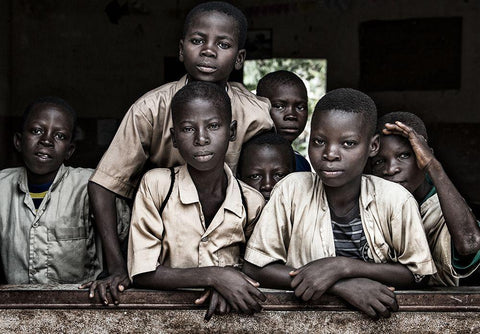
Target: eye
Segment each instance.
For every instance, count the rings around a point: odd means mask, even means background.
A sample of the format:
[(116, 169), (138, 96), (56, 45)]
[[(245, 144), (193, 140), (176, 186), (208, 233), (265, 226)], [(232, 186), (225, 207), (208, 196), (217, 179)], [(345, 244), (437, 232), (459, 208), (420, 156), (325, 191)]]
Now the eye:
[(277, 182), (286, 176), (286, 173), (275, 173), (274, 178)]
[(64, 140), (68, 137), (64, 134), (62, 133), (56, 133), (55, 136), (56, 139), (60, 140)]
[(31, 131), (31, 133), (35, 135), (39, 135), (43, 133), (43, 130), (40, 128), (32, 128)]
[(197, 38), (192, 38), (191, 37), (190, 42), (195, 45), (199, 45), (203, 43), (204, 41), (203, 39)]
[(377, 159), (373, 160), (373, 166), (375, 166), (375, 167), (383, 165), (385, 163), (385, 159)]
[(231, 45), (229, 43), (223, 42), (218, 42), (217, 44), (219, 48), (223, 49), (227, 49), (231, 48)]
[(313, 144), (320, 146), (325, 144), (325, 141), (322, 139), (320, 139), (316, 138), (318, 139), (313, 139)]
[(261, 175), (259, 174), (251, 174), (253, 175), (249, 175), (248, 178), (249, 179), (254, 180), (256, 181), (261, 179)]
[(300, 112), (307, 111), (307, 106), (303, 105), (299, 105), (296, 107), (297, 111), (302, 111)]
[(400, 153), (398, 157), (401, 159), (407, 159), (411, 157), (411, 154), (408, 152), (404, 152)]
[(349, 140), (347, 141), (346, 141), (342, 144), (346, 147), (349, 148), (353, 147), (357, 145), (357, 143), (358, 142)]
[(285, 105), (282, 103), (273, 103), (272, 106), (273, 109), (276, 109), (281, 111), (285, 109)]
[(187, 126), (182, 128), (182, 132), (184, 132), (189, 133), (194, 131), (194, 128), (192, 127)]
[(213, 130), (218, 130), (220, 128), (220, 124), (218, 123), (211, 123), (208, 125), (208, 129)]

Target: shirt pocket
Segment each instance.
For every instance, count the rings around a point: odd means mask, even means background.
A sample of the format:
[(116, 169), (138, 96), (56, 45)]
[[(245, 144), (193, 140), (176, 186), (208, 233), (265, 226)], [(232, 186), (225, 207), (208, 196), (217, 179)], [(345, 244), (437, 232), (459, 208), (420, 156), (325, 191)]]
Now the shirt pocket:
[(88, 229), (83, 225), (78, 227), (57, 227), (48, 229), (48, 243), (47, 276), (50, 280), (60, 283), (79, 283), (93, 277), (97, 266), (95, 242), (93, 235), (93, 229)]

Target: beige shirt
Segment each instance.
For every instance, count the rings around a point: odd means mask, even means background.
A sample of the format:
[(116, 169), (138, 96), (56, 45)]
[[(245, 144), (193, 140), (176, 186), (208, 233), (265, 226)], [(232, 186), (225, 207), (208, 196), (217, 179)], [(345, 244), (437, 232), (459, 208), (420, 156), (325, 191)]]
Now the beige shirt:
[[(303, 172), (290, 174), (276, 185), (266, 206), (247, 245), (245, 260), (261, 267), (273, 262), (279, 261), (293, 267), (297, 268), (317, 259), (336, 256), (329, 208), (324, 189), (319, 177), (313, 173)], [(429, 275), (435, 272), (435, 266), (431, 257), (415, 199), (401, 186), (370, 175), (363, 175), (361, 183), (361, 191), (359, 201), (360, 213), (364, 231), (369, 247), (369, 257), (378, 263), (398, 262), (407, 266), (412, 273), (418, 275)]]
[[(161, 217), (158, 212), (168, 192), (171, 183), (169, 169), (155, 169), (146, 173), (142, 179), (134, 204), (129, 240), (128, 267), (130, 278), (138, 274), (154, 271), (158, 265), (168, 266), (174, 268), (182, 268), (212, 266), (224, 266), (238, 264), (240, 259), (240, 248), (249, 237), (265, 203), (262, 195), (249, 186), (241, 182), (241, 191), (235, 178), (226, 164), (224, 169), (228, 179), (228, 183), (225, 200), (208, 227), (206, 228), (203, 214), (197, 191), (189, 173), (186, 164), (175, 168), (175, 177), (174, 186)], [(242, 201), (241, 192), (242, 191), (247, 205), (248, 215)]]
[[(80, 283), (95, 279), (102, 269), (100, 260), (101, 248), (95, 239), (93, 224), (90, 215), (87, 187), (88, 180), (92, 173), (92, 169), (66, 167), (62, 164), (50, 188), (37, 211), (28, 189), (28, 183), (25, 167), (0, 170), (0, 188), (2, 192), (2, 199), (0, 203), (0, 250), (5, 276), (9, 284), (27, 284)], [(120, 237), (125, 236), (128, 227), (129, 207), (117, 205), (119, 221), (123, 221), (123, 226), (119, 226)]]
[[(187, 80), (185, 76), (178, 81), (166, 84), (147, 93), (134, 103), (125, 116), (112, 142), (104, 155), (90, 180), (124, 197), (132, 198), (135, 190), (142, 175), (147, 161), (157, 167), (165, 168), (180, 165), (185, 163), (178, 151), (172, 144), (170, 130), (173, 126), (170, 107), (172, 99), (176, 92), (185, 86)], [(237, 136), (235, 141), (230, 143), (225, 159), (226, 162), (235, 172), (242, 144), (259, 132), (274, 128), (269, 113), (270, 103), (267, 99), (255, 96), (239, 83), (232, 82), (227, 84), (228, 92), (232, 105), (232, 119), (237, 121)]]
[(438, 272), (430, 278), (429, 285), (452, 286), (458, 286), (459, 282), (458, 278), (469, 276), (472, 273), (477, 269), (480, 263), (473, 266), (461, 274), (457, 273), (452, 265), (452, 248), (451, 237), (442, 212), (438, 196), (439, 195), (435, 194), (421, 204), (420, 210), (424, 226), (432, 255), (436, 265)]

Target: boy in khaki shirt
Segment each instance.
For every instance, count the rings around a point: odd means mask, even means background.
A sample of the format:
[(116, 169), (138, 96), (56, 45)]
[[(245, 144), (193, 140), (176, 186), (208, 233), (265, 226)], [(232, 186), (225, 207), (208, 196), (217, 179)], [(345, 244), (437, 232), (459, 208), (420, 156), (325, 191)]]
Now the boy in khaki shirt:
[(178, 152), (173, 148), (169, 130), (172, 126), (170, 107), (172, 97), (183, 87), (194, 81), (213, 82), (226, 90), (231, 100), (233, 117), (238, 124), (236, 141), (230, 142), (225, 158), (226, 163), (235, 171), (242, 144), (256, 134), (273, 128), (273, 122), (269, 115), (270, 104), (266, 98), (257, 97), (240, 84), (227, 82), (231, 71), (242, 68), (246, 53), (244, 47), (247, 30), (247, 20), (241, 11), (228, 3), (220, 2), (208, 2), (199, 5), (192, 9), (185, 19), (183, 35), (179, 43), (179, 59), (184, 63), (187, 75), (176, 82), (166, 84), (147, 93), (133, 104), (125, 116), (109, 148), (100, 162), (89, 183), (89, 192), (99, 234), (103, 242), (107, 266), (110, 276), (102, 280), (83, 285), (82, 288), (89, 288), (90, 298), (97, 289), (102, 300), (108, 304), (106, 289), (109, 288), (114, 303), (119, 304), (118, 291), (123, 291), (130, 283), (115, 228), (115, 196), (132, 198), (146, 165), (157, 167), (172, 167), (186, 163)]
[(474, 215), (443, 169), (441, 163), (437, 160), (428, 144), (427, 130), (422, 120), (414, 114), (406, 112), (395, 112), (384, 115), (378, 122), (377, 131), (380, 135), (380, 149), (378, 155), (373, 158), (371, 162), (372, 174), (400, 184), (410, 191), (419, 204), (424, 227), (430, 247), (438, 272), (430, 278), (428, 285), (458, 286), (458, 277), (465, 277), (472, 273), (480, 264), (480, 228)]
[(261, 310), (260, 302), (266, 298), (244, 274), (233, 268), (240, 263), (242, 247), (251, 233), (264, 204), (263, 196), (252, 188), (236, 180), (231, 170), (224, 162), (229, 141), (235, 140), (236, 130), (236, 121), (232, 120), (230, 99), (223, 89), (211, 83), (195, 82), (181, 89), (172, 100), (173, 127), (171, 131), (173, 143), (187, 164), (173, 169), (155, 169), (146, 173), (142, 179), (134, 204), (129, 241), (128, 264), (129, 274), (135, 285), (155, 289), (167, 289), (199, 287), (210, 288), (210, 305), (206, 315), (207, 321), (215, 311), (221, 314), (231, 311), (250, 313)]
[(379, 146), (378, 137), (375, 133), (376, 117), (376, 107), (372, 100), (361, 92), (351, 89), (337, 89), (326, 94), (317, 104), (312, 118), (309, 151), (310, 161), (316, 173), (294, 173), (286, 177), (276, 185), (249, 241), (246, 248), (244, 271), (265, 287), (293, 289), (296, 295), (305, 301), (316, 300), (327, 291), (339, 296), (371, 317), (387, 316), (398, 308), (394, 293), (386, 286), (401, 287), (410, 287), (424, 276), (433, 274), (436, 270), (429, 251), (415, 199), (403, 187), (374, 176), (362, 176), (367, 159), (377, 153)]

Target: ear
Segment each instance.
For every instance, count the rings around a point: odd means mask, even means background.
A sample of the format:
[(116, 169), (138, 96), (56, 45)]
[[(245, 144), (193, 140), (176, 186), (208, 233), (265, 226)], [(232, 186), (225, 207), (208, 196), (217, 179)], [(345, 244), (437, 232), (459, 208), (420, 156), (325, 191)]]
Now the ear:
[(242, 69), (246, 56), (246, 50), (244, 49), (240, 49), (237, 53), (236, 59), (235, 62), (235, 69), (238, 70)]
[(232, 142), (236, 140), (237, 132), (237, 121), (235, 120), (233, 120), (230, 125), (230, 137), (229, 141), (231, 141)]
[(68, 160), (73, 154), (76, 148), (76, 146), (74, 142), (71, 142), (67, 154), (65, 158), (65, 160)]
[(16, 132), (14, 135), (13, 140), (14, 146), (17, 151), (17, 152), (21, 152), (21, 150), (22, 134), (20, 132)]
[(174, 128), (170, 128), (170, 131), (172, 143), (173, 147), (177, 148), (177, 144), (176, 141)]
[(182, 62), (184, 61), (184, 56), (183, 58), (184, 51), (184, 47), (183, 43), (184, 43), (183, 39), (180, 39), (179, 44), (179, 61)]
[(380, 147), (379, 136), (378, 134), (377, 134), (373, 136), (370, 142), (370, 148), (369, 157), (373, 157), (377, 155)]

